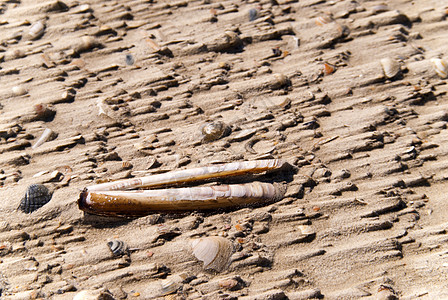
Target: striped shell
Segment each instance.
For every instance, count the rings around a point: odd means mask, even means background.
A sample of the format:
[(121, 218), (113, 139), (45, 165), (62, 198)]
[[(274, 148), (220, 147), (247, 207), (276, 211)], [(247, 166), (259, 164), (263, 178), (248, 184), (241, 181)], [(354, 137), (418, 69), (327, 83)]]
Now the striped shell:
[(178, 275), (179, 274), (169, 275), (166, 279), (160, 281), (160, 286), (161, 284), (160, 291), (162, 296), (163, 294), (163, 296), (175, 293), (181, 286), (182, 288), (182, 284), (185, 278), (187, 277), (186, 274), (182, 274)]
[(215, 121), (217, 122), (211, 122), (206, 124), (201, 127), (202, 139), (205, 142), (209, 142), (217, 140), (224, 136), (228, 135), (229, 134), (231, 130), (229, 126), (224, 123), (220, 121)]
[(204, 265), (204, 269), (211, 269), (219, 272), (224, 270), (230, 263), (230, 258), (234, 250), (233, 245), (231, 241), (225, 238), (216, 236), (207, 237), (198, 239), (192, 241), (192, 245), (193, 253), (198, 260), (203, 261)]
[(323, 16), (316, 17), (315, 21), (316, 25), (320, 26), (324, 26), (323, 25), (331, 23), (333, 21), (331, 17), (327, 15), (321, 15)]
[(48, 188), (41, 184), (33, 184), (27, 187), (25, 195), (21, 200), (19, 207), (19, 209), (26, 213), (30, 213), (38, 209), (46, 204), (51, 200), (52, 194), (48, 189)]
[(441, 78), (447, 78), (448, 76), (448, 64), (445, 60), (441, 59), (434, 58), (430, 60), (435, 71)]
[(393, 59), (388, 57), (389, 58), (384, 58), (380, 60), (381, 65), (385, 76), (390, 79), (393, 78), (399, 74), (400, 70), (400, 65), (397, 61)]
[(123, 241), (117, 240), (112, 240), (113, 241), (109, 241), (107, 244), (110, 250), (114, 256), (120, 256), (124, 255), (128, 253), (128, 246)]

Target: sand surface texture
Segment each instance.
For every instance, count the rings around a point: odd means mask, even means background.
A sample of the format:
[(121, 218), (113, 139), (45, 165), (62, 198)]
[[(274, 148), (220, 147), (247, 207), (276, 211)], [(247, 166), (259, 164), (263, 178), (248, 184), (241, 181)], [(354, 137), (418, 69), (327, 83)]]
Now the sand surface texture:
[[(351, 1), (347, 0), (199, 1), (140, 0), (106, 1), (93, 0), (65, 1), (1, 0), (0, 5), (0, 289), (1, 299), (98, 299), (448, 299), (448, 214), (447, 210), (448, 148), (448, 97), (443, 62), (434, 60), (448, 57), (448, 2), (431, 0)], [(238, 178), (224, 183), (262, 181), (287, 185), (286, 195), (277, 202), (259, 206), (179, 214), (154, 214), (134, 219), (88, 215), (78, 209), (77, 200), (82, 189), (95, 183), (215, 164), (263, 159), (281, 159), (292, 165), (289, 169), (255, 178)], [(49, 203), (29, 214), (17, 209), (28, 185), (43, 184), (54, 192)], [(191, 248), (209, 242), (218, 247), (218, 260), (207, 261), (220, 271), (206, 269)], [(201, 132), (214, 129), (223, 131), (208, 137)], [(107, 244), (121, 249), (115, 256)], [(432, 63), (439, 63), (438, 75)], [(205, 237), (220, 236), (226, 240)]]

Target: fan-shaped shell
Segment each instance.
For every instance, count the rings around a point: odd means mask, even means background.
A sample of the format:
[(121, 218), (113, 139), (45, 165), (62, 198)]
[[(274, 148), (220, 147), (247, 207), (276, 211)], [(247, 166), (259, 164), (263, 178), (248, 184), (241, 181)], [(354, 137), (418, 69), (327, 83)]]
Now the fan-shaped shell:
[(21, 200), (19, 207), (19, 209), (26, 213), (30, 213), (38, 209), (48, 203), (52, 197), (52, 193), (48, 189), (48, 188), (41, 184), (33, 184), (27, 187), (25, 195)]
[(117, 256), (121, 256), (128, 253), (128, 246), (123, 241), (117, 240), (113, 240), (111, 241), (110, 241), (106, 244), (110, 247), (109, 248), (113, 254), (113, 255)]
[(388, 57), (389, 58), (384, 58), (380, 60), (381, 65), (385, 74), (386, 78), (393, 78), (398, 75), (398, 74), (400, 71), (400, 65), (397, 61), (393, 59)]
[(225, 269), (228, 265), (230, 261), (230, 258), (234, 250), (233, 245), (231, 241), (225, 238), (216, 236), (212, 236), (193, 240), (192, 243), (193, 253), (196, 258), (204, 262), (204, 269), (212, 269), (219, 272)]
[(169, 276), (165, 279), (160, 281), (161, 289), (161, 295), (165, 296), (176, 292), (182, 285), (182, 283), (187, 276), (185, 275), (187, 274), (175, 274), (170, 276)]
[(430, 60), (436, 73), (442, 78), (447, 78), (448, 76), (448, 64), (445, 60), (436, 58), (434, 58)]
[(230, 127), (224, 123), (220, 121), (215, 121), (217, 122), (212, 122), (204, 124), (201, 128), (202, 138), (203, 142), (209, 142), (214, 141), (230, 133)]

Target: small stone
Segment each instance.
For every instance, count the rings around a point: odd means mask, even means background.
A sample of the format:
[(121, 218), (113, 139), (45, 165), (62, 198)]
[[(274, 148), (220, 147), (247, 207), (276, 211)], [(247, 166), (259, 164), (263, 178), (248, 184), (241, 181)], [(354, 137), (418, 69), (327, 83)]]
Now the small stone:
[(12, 91), (15, 96), (20, 96), (24, 95), (28, 93), (26, 89), (22, 86), (14, 86), (13, 88), (12, 86)]

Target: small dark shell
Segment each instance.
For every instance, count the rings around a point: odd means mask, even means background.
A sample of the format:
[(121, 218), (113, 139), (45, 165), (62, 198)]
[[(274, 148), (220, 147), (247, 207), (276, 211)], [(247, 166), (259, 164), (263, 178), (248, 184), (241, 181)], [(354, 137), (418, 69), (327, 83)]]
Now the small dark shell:
[(125, 59), (127, 65), (133, 65), (134, 63), (134, 59), (132, 55), (130, 54), (126, 54)]
[(252, 21), (256, 20), (258, 17), (258, 10), (254, 8), (251, 8), (249, 11), (249, 20)]
[(107, 244), (109, 247), (114, 256), (120, 256), (124, 255), (128, 253), (128, 246), (123, 241), (117, 240), (111, 240), (113, 241), (109, 241)]
[(19, 207), (19, 209), (26, 213), (30, 213), (38, 209), (48, 203), (52, 197), (52, 193), (48, 189), (48, 188), (41, 184), (33, 184), (27, 187), (25, 195), (21, 200)]
[(229, 126), (224, 123), (220, 121), (215, 121), (217, 122), (212, 122), (204, 124), (201, 128), (202, 138), (203, 142), (209, 142), (217, 140), (229, 134), (231, 130)]

